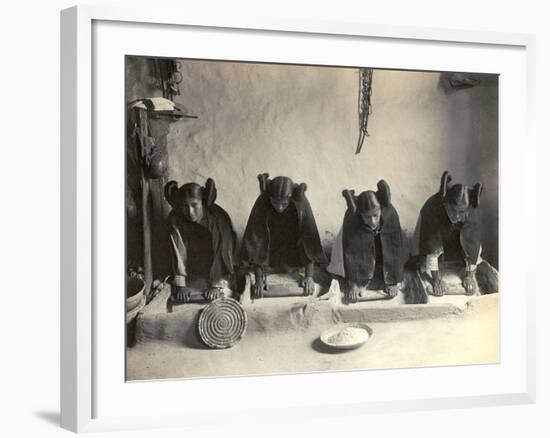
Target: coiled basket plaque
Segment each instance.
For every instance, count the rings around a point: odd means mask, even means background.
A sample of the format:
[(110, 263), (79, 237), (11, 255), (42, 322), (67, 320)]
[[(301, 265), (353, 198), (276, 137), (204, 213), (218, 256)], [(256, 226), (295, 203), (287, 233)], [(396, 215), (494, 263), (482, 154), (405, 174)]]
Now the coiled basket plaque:
[(247, 328), (247, 317), (245, 312), (240, 303), (231, 298), (219, 298), (208, 305), (203, 309), (199, 318), (199, 334), (203, 342), (209, 347), (219, 349), (228, 348), (232, 346), (240, 340)]

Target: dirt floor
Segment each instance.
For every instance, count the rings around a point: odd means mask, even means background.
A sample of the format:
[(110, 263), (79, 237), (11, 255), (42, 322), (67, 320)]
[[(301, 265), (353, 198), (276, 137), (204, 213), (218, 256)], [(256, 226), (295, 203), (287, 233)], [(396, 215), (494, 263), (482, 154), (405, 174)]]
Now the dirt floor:
[(294, 331), (247, 332), (241, 341), (229, 350), (211, 350), (199, 345), (191, 347), (173, 342), (148, 342), (127, 350), (127, 380), (136, 380), (245, 375), (383, 368), (395, 368), (493, 363), (499, 362), (499, 310), (498, 293), (477, 298), (468, 304), (464, 313), (435, 319), (371, 323), (373, 335), (363, 346), (356, 350), (340, 352), (330, 350), (319, 341), (320, 328)]

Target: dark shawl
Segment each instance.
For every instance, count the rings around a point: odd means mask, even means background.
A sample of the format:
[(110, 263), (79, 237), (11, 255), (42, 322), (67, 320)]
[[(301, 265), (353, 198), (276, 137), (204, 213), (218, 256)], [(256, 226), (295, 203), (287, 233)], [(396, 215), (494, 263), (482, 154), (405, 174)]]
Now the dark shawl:
[[(217, 280), (225, 276), (233, 274), (236, 263), (236, 236), (229, 215), (220, 207), (216, 203), (204, 208), (205, 216), (206, 226), (211, 234), (213, 259), (210, 269), (210, 280)], [(177, 213), (173, 209), (167, 218), (170, 225), (178, 228), (185, 243), (188, 241), (191, 228), (191, 224), (182, 213)]]
[[(359, 284), (365, 284), (373, 277), (376, 263), (375, 240), (375, 234), (361, 219), (359, 212), (354, 213), (349, 207), (344, 218), (342, 238), (345, 275), (347, 279)], [(381, 222), (380, 237), (382, 249), (384, 281), (387, 285), (396, 284), (403, 281), (402, 233), (398, 213), (390, 203), (381, 209)]]
[[(241, 253), (242, 260), (253, 266), (269, 266), (269, 257), (270, 235), (268, 223), (268, 209), (272, 208), (268, 193), (266, 192), (260, 194), (255, 203), (250, 214), (243, 238)], [(309, 262), (313, 261), (319, 264), (324, 264), (328, 263), (322, 248), (318, 231), (313, 213), (310, 205), (305, 195), (301, 195), (298, 200), (295, 196), (291, 199), (291, 203), (296, 209), (298, 216), (299, 239), (298, 244), (301, 253), (305, 255)]]
[[(424, 255), (432, 254), (441, 250), (445, 251), (444, 244), (444, 240), (449, 236), (452, 231), (452, 224), (446, 213), (440, 193), (436, 193), (428, 199), (422, 208), (420, 214), (419, 254)], [(479, 254), (481, 246), (481, 242), (479, 220), (479, 209), (470, 207), (468, 210), (467, 219), (460, 229), (460, 242), (465, 260), (470, 264), (476, 264)]]

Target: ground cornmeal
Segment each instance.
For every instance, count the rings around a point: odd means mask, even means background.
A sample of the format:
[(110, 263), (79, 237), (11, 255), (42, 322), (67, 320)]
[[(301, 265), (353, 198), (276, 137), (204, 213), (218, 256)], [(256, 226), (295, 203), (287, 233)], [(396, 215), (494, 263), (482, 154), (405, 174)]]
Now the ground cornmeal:
[(328, 342), (334, 345), (347, 345), (354, 344), (366, 341), (368, 338), (368, 333), (365, 329), (353, 327), (346, 327), (328, 338)]

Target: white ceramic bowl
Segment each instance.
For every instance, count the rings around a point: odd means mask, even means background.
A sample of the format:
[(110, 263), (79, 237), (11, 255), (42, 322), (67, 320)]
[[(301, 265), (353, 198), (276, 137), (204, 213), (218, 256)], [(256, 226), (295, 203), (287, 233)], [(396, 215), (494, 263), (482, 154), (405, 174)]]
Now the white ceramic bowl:
[[(372, 337), (373, 332), (371, 328), (365, 323), (361, 322), (356, 322), (354, 323), (347, 323), (339, 324), (328, 329), (323, 332), (320, 337), (321, 342), (327, 346), (331, 348), (343, 350), (348, 350), (357, 348), (366, 343), (368, 339)], [(346, 328), (357, 328), (362, 329), (366, 331), (368, 336), (365, 339), (358, 342), (342, 344), (337, 344), (333, 343), (330, 339)]]

